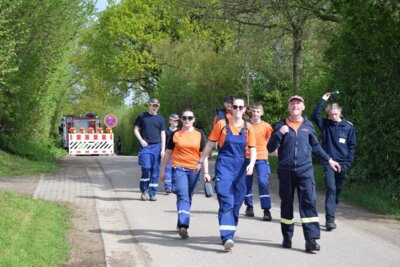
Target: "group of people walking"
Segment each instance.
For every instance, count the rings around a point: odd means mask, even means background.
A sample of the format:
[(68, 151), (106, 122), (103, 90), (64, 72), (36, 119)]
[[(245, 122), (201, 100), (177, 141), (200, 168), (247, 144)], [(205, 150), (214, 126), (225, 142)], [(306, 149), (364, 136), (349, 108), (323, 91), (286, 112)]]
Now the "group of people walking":
[[(330, 231), (336, 228), (335, 219), (335, 212), (347, 173), (353, 161), (356, 145), (354, 126), (341, 116), (341, 108), (337, 103), (327, 106), (328, 119), (320, 118), (320, 111), (332, 94), (326, 93), (318, 103), (313, 113), (312, 118), (322, 133), (322, 147), (318, 141), (313, 125), (302, 113), (305, 109), (304, 100), (301, 96), (293, 96), (288, 99), (289, 116), (277, 123), (274, 129), (266, 122), (262, 121), (261, 117), (264, 113), (262, 105), (255, 104), (250, 107), (251, 117), (248, 121), (244, 119), (247, 111), (244, 99), (228, 97), (224, 98), (224, 109), (217, 110), (212, 131), (207, 139), (202, 131), (193, 127), (196, 119), (194, 112), (188, 108), (183, 111), (180, 118), (177, 114), (171, 114), (169, 118), (170, 128), (166, 127), (163, 117), (157, 113), (161, 103), (155, 98), (150, 99), (148, 112), (141, 113), (134, 122), (134, 133), (140, 142), (139, 161), (142, 172), (140, 180), (141, 200), (156, 201), (159, 178), (164, 181), (166, 193), (176, 193), (178, 217), (177, 226), (178, 234), (184, 239), (189, 238), (190, 213), (193, 195), (201, 175), (205, 181), (212, 181), (209, 174), (208, 157), (216, 146), (218, 153), (215, 164), (215, 188), (219, 205), (218, 216), (220, 236), (225, 251), (231, 251), (234, 246), (234, 236), (238, 225), (240, 209), (244, 201), (246, 207), (245, 216), (254, 217), (252, 188), (254, 169), (257, 174), (260, 202), (263, 213), (262, 221), (272, 221), (269, 187), (269, 177), (271, 172), (268, 160), (268, 153), (276, 153), (278, 157), (279, 194), (281, 201), (281, 230), (283, 237), (282, 248), (291, 248), (294, 229), (293, 204), (295, 190), (298, 196), (301, 221), (306, 242), (305, 247), (306, 252), (319, 251), (321, 246), (316, 242), (320, 237), (320, 226), (316, 203), (316, 193), (312, 160), (313, 152), (324, 164), (326, 187), (326, 229)], [(177, 128), (179, 119), (182, 123), (182, 129)]]

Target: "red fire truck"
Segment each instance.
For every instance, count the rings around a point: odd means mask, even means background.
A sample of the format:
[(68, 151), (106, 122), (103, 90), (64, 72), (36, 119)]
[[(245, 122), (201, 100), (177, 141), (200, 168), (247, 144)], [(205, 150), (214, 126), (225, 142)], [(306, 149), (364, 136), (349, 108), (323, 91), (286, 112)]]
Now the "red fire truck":
[(82, 128), (86, 134), (87, 132), (88, 134), (88, 129), (89, 127), (93, 128), (94, 132), (97, 132), (99, 127), (100, 127), (100, 122), (98, 117), (96, 113), (90, 112), (89, 112), (84, 115), (65, 115), (62, 117), (61, 122), (59, 128), (59, 132), (61, 136), (62, 140), (63, 147), (68, 148), (69, 144), (69, 138), (70, 128), (73, 127), (77, 132)]

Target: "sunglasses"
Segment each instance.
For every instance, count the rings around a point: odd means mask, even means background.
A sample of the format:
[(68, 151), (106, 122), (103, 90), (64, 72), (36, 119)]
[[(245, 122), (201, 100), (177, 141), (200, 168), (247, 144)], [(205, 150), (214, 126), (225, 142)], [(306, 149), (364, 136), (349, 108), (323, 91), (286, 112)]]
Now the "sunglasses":
[(244, 106), (233, 105), (232, 108), (235, 110), (239, 109), (240, 111), (243, 110)]
[(191, 121), (195, 118), (192, 116), (183, 116), (181, 117), (183, 121)]

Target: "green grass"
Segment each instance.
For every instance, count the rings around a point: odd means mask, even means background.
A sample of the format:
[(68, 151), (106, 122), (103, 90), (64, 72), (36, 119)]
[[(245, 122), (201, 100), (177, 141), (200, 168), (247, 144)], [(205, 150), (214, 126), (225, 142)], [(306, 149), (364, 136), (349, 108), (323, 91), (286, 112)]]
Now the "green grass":
[(0, 266), (53, 266), (65, 263), (68, 259), (69, 248), (66, 238), (69, 222), (71, 215), (67, 208), (61, 205), (41, 200), (34, 200), (30, 197), (24, 196), (19, 196), (9, 192), (0, 192)]
[[(344, 186), (341, 196), (341, 199), (349, 203), (351, 203), (364, 208), (370, 211), (384, 215), (392, 219), (400, 220), (400, 196), (398, 194), (393, 194), (391, 189), (377, 188), (369, 185), (365, 185), (354, 183), (351, 184), (347, 182)], [(318, 191), (325, 192), (325, 184), (323, 174), (323, 166), (320, 164), (314, 164), (314, 171), (317, 189)], [(269, 157), (269, 162), (273, 173), (276, 173), (278, 168), (277, 159), (274, 155)]]
[(0, 150), (0, 177), (16, 176), (27, 175), (37, 175), (41, 173), (51, 172), (57, 169), (57, 163), (54, 161), (50, 162), (44, 161), (45, 162), (31, 160), (13, 155)]

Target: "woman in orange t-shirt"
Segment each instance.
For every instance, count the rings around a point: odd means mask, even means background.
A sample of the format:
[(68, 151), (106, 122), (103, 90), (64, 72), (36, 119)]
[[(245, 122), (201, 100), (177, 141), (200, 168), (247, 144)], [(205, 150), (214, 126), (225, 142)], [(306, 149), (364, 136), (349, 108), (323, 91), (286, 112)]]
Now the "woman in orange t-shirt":
[[(189, 228), (190, 216), (190, 211), (193, 195), (199, 180), (200, 172), (195, 173), (194, 169), (206, 144), (206, 139), (203, 132), (193, 127), (195, 120), (194, 114), (191, 110), (187, 109), (183, 112), (181, 119), (183, 126), (181, 130), (175, 131), (169, 139), (167, 145), (167, 149), (161, 166), (160, 176), (163, 181), (165, 177), (165, 170), (168, 160), (172, 158), (171, 164), (172, 168), (172, 188), (177, 197), (178, 223), (177, 228), (182, 239), (185, 239), (189, 237), (187, 229)], [(208, 181), (212, 180), (208, 172), (208, 161), (206, 158), (203, 162), (204, 174), (204, 180)]]

